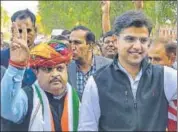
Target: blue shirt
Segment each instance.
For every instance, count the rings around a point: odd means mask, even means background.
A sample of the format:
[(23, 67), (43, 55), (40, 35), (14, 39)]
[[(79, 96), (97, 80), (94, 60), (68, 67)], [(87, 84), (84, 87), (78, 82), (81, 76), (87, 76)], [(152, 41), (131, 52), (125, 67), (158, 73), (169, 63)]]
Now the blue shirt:
[(1, 81), (1, 116), (6, 119), (14, 122), (15, 123), (19, 123), (22, 121), (26, 114), (28, 109), (28, 100), (27, 96), (25, 92), (21, 87), (22, 85), (22, 81), (25, 70), (26, 69), (20, 70), (10, 65), (9, 66), (4, 75)]
[[(22, 87), (29, 86), (30, 86), (35, 82), (36, 78), (35, 74), (34, 73), (31, 68), (29, 68), (25, 70), (24, 76), (22, 82)], [(8, 67), (10, 56), (10, 49), (8, 48), (9, 49), (1, 50), (1, 65), (5, 67), (6, 69)]]
[[(21, 87), (23, 77), (25, 70), (26, 69), (18, 69), (10, 65), (9, 66), (4, 75), (1, 82), (1, 116), (6, 119), (18, 124), (22, 123), (27, 113), (28, 109), (28, 99), (27, 95), (23, 89)], [(62, 100), (60, 101), (56, 101), (59, 103), (53, 102), (56, 100), (52, 100), (52, 94), (50, 94), (46, 92), (46, 94), (50, 100), (48, 101), (53, 101), (49, 103), (52, 105), (52, 111), (55, 124), (60, 121), (56, 121), (56, 117), (55, 112), (57, 108), (57, 113), (61, 112), (62, 108)], [(53, 96), (54, 99), (59, 99), (57, 100), (64, 99), (61, 97), (64, 97), (66, 95), (67, 89), (64, 94), (57, 96)], [(59, 118), (57, 115), (57, 119), (59, 120)], [(60, 128), (56, 127), (58, 131), (58, 129)], [(69, 85), (68, 82), (67, 85)], [(58, 105), (58, 107), (55, 106)], [(58, 108), (61, 107), (60, 109)]]
[(88, 79), (88, 78), (96, 72), (96, 66), (95, 59), (93, 56), (92, 65), (90, 69), (87, 73), (82, 73), (84, 72), (80, 71), (79, 67), (77, 67), (77, 92), (79, 96), (80, 100), (82, 97), (82, 96), (86, 83)]

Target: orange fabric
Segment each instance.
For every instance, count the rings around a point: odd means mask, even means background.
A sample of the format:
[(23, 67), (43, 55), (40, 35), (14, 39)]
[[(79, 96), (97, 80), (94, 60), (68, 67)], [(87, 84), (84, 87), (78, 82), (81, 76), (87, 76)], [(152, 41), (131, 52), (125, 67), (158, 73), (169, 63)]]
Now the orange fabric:
[(60, 44), (57, 45), (56, 43), (57, 47), (58, 45), (61, 46), (63, 49), (59, 52), (54, 48), (56, 47), (53, 47), (47, 44), (40, 44), (36, 46), (30, 51), (30, 55), (29, 66), (33, 68), (38, 67), (49, 67), (54, 66), (61, 63), (69, 63), (72, 58), (72, 52), (68, 49), (66, 47), (62, 47), (64, 45)]
[(52, 132), (56, 131), (55, 130), (53, 117), (50, 109), (51, 122)]
[(30, 55), (41, 56), (41, 57), (49, 59), (50, 58), (53, 56), (57, 56), (58, 54), (59, 53), (55, 51), (55, 49), (48, 45), (44, 43), (43, 43), (41, 44), (40, 44), (31, 49), (30, 54)]
[(15, 67), (20, 68), (25, 68), (28, 64), (28, 62), (21, 63), (12, 61), (13, 60), (9, 60), (9, 64)]
[(61, 123), (62, 131), (69, 131), (68, 120), (68, 96), (66, 95), (64, 103), (64, 108), (62, 116)]

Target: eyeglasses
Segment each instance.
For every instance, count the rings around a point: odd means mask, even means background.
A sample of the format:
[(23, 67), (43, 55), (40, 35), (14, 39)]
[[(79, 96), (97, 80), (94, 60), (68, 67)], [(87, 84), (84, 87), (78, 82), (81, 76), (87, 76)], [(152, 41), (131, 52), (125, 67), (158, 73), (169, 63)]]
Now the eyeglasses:
[(105, 40), (104, 44), (108, 44), (107, 45), (111, 43), (113, 44), (117, 41), (116, 40), (108, 41), (110, 40), (106, 41)]
[(125, 36), (123, 37), (124, 41), (126, 41), (128, 43), (132, 44), (136, 42), (138, 40), (139, 40), (141, 44), (149, 44), (150, 42), (150, 38), (146, 37), (138, 37), (132, 36), (128, 35), (130, 36)]
[(49, 73), (53, 71), (55, 68), (58, 72), (62, 72), (64, 69), (64, 67), (62, 66), (59, 66), (55, 67), (40, 67), (41, 70), (47, 73)]

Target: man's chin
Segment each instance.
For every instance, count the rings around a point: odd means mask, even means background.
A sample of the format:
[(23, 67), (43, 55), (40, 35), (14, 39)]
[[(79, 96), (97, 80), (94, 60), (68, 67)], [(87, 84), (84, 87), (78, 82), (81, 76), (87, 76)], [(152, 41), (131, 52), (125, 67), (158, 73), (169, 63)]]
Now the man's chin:
[(51, 88), (53, 91), (58, 91), (62, 89), (63, 87), (60, 85), (52, 85)]
[(57, 96), (62, 94), (63, 92), (61, 91), (64, 91), (64, 87), (51, 87), (53, 95)]
[(142, 60), (140, 59), (133, 59), (135, 60), (130, 60), (129, 63), (134, 66), (140, 65)]
[(115, 55), (114, 53), (110, 53), (105, 56), (108, 58), (109, 58), (113, 59)]

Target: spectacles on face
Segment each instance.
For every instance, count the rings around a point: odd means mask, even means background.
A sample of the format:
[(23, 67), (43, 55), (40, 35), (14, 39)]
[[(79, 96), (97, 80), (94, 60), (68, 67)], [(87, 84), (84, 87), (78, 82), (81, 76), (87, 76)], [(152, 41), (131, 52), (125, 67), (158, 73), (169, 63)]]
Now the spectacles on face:
[(64, 70), (64, 66), (59, 66), (55, 67), (40, 67), (41, 70), (47, 73), (51, 73), (55, 68), (58, 72), (62, 72)]
[(150, 38), (146, 37), (138, 37), (127, 35), (129, 36), (124, 36), (123, 39), (125, 42), (132, 44), (136, 42), (138, 40), (139, 40), (141, 44), (149, 44), (150, 42)]
[(77, 45), (82, 44), (82, 41), (78, 40), (69, 40), (69, 44), (72, 44)]
[(111, 43), (113, 44), (117, 41), (116, 40), (108, 41), (110, 40), (106, 41), (103, 43), (107, 45)]

